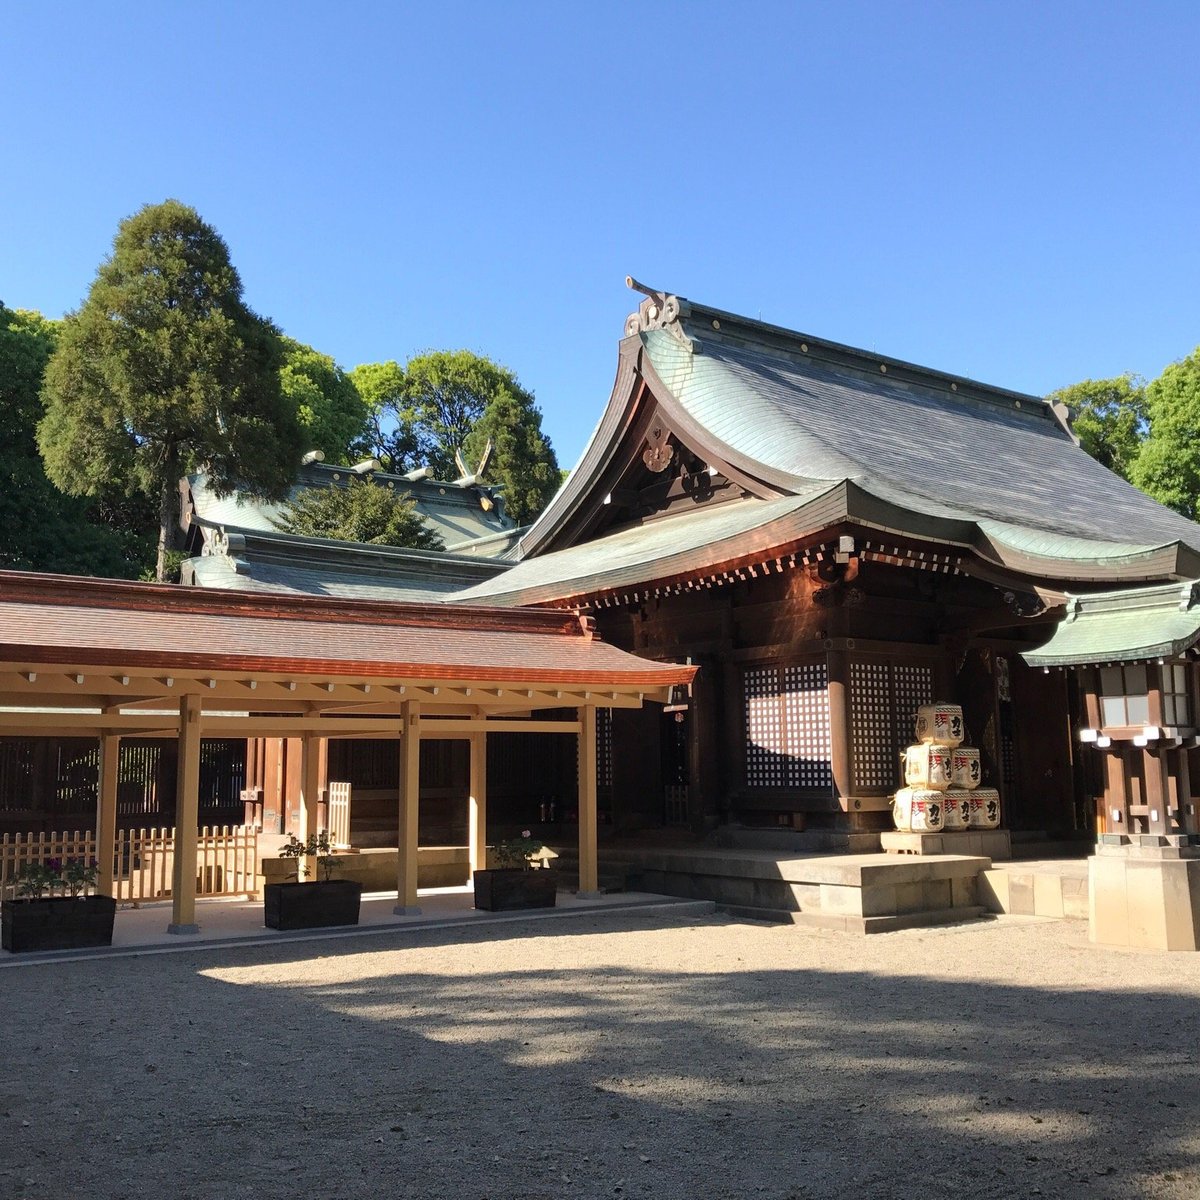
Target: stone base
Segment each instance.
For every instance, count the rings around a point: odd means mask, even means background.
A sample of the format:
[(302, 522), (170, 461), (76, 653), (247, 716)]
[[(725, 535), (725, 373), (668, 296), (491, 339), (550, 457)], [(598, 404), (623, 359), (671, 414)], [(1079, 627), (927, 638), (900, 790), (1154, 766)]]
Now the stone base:
[(975, 830), (933, 833), (917, 833), (894, 831), (883, 832), (879, 837), (882, 851), (893, 854), (932, 855), (952, 854), (984, 856), (994, 861), (1007, 860), (1012, 858), (1011, 835), (1007, 829)]
[(621, 851), (621, 861), (638, 868), (642, 889), (656, 893), (714, 901), (725, 910), (750, 917), (813, 924), (861, 933), (876, 932), (978, 918), (982, 911), (978, 879), (991, 864), (987, 857), (946, 854), (921, 858), (879, 854), (787, 857), (704, 849), (626, 849)]
[(1088, 921), (1089, 905), (1088, 866), (1086, 859), (1022, 862), (1008, 862), (983, 872), (980, 877), (980, 900), (991, 913)]
[(1100, 844), (1089, 864), (1089, 939), (1097, 944), (1164, 950), (1200, 950), (1200, 848), (1177, 844), (1147, 844), (1144, 838), (1133, 844)]

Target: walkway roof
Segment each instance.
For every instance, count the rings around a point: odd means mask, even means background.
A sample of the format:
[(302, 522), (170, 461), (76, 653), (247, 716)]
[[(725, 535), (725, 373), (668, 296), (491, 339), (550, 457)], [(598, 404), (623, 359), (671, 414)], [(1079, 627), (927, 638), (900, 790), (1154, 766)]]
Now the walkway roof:
[(401, 700), (420, 701), (423, 714), (481, 717), (557, 707), (636, 706), (644, 699), (666, 700), (672, 685), (690, 682), (694, 668), (639, 659), (597, 638), (588, 619), (560, 610), (502, 609), (431, 604), (353, 603), (305, 597), (260, 595), (0, 571), (0, 730), (61, 731), (65, 720), (74, 731), (172, 732), (180, 698), (198, 693), (211, 716), (211, 736), (231, 736), (240, 716), (264, 714), (287, 731), (369, 735), (394, 718)]

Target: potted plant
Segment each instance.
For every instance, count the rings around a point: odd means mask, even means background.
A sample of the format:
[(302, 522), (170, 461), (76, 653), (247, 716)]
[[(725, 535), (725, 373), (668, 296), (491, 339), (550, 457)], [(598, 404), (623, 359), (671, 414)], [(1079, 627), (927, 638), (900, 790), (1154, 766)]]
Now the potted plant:
[(58, 859), (26, 864), (16, 882), (16, 898), (5, 899), (0, 909), (0, 946), (12, 952), (69, 949), (111, 945), (116, 907), (113, 897), (94, 894), (98, 873), (97, 860), (76, 859), (64, 861)]
[(554, 855), (526, 829), (520, 836), (500, 842), (489, 855), (489, 861), (496, 864), (488, 869), (476, 871), (473, 875), (475, 908), (491, 911), (502, 911), (556, 906), (557, 872), (548, 868), (548, 859)]
[[(266, 927), (281, 930), (293, 930), (358, 924), (362, 886), (360, 882), (348, 880), (334, 880), (331, 875), (341, 862), (332, 851), (327, 834), (321, 833), (301, 842), (293, 835), (280, 851), (280, 857), (297, 860), (296, 882), (267, 883), (264, 887), (264, 919)], [(301, 881), (306, 872), (306, 860), (315, 858), (319, 879)]]

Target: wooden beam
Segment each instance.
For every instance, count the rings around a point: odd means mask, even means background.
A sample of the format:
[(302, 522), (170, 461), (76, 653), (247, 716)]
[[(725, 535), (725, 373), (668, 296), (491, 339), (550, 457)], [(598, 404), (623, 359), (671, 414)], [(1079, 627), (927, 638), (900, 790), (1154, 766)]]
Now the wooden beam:
[(116, 847), (116, 831), (117, 801), (120, 737), (113, 735), (104, 735), (99, 738), (100, 755), (98, 777), (96, 827), (98, 872), (97, 879), (97, 893), (110, 897), (114, 897), (114, 871)]
[(598, 830), (597, 775), (597, 724), (595, 707), (589, 706), (581, 709), (582, 727), (579, 738), (578, 773), (578, 827), (579, 895), (583, 897), (599, 896), (597, 844)]
[[(315, 734), (307, 734), (301, 738), (301, 773), (299, 804), (299, 818), (297, 836), (300, 841), (306, 843), (311, 835), (316, 834), (320, 759), (320, 740)], [(304, 868), (306, 872), (311, 872), (315, 865), (306, 858)]]
[(486, 733), (473, 733), (470, 740), (470, 765), (468, 831), (470, 871), (473, 877), (474, 871), (487, 869), (487, 750)]
[(405, 701), (401, 706), (401, 719), (403, 734), (400, 744), (400, 780), (398, 812), (398, 850), (397, 899), (394, 912), (400, 915), (419, 913), (417, 890), (418, 878), (418, 844), (420, 764), (420, 704), (414, 701)]
[(179, 715), (177, 784), (172, 885), (172, 917), (167, 929), (167, 933), (185, 935), (200, 932), (195, 917), (198, 823), (198, 805), (201, 729), (201, 710), (199, 696), (187, 695), (180, 700)]
[(459, 718), (433, 719), (422, 718), (420, 722), (420, 733), (422, 738), (459, 738), (479, 732), (530, 733), (554, 733), (579, 734), (582, 727), (580, 721), (519, 720)]
[(828, 652), (828, 696), (830, 739), (830, 761), (834, 798), (845, 812), (849, 810), (852, 791), (849, 716), (849, 658), (847, 650), (834, 648)]

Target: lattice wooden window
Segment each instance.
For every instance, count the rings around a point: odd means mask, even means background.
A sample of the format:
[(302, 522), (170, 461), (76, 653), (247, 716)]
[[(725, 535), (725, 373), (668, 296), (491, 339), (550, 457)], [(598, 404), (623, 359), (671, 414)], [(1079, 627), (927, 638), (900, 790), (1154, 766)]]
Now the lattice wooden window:
[(934, 674), (932, 666), (928, 664), (896, 663), (893, 668), (894, 704), (897, 754), (914, 740), (916, 712), (919, 706), (934, 702)]
[(860, 788), (890, 788), (896, 785), (897, 771), (891, 691), (891, 667), (888, 663), (852, 661), (850, 665), (850, 711), (851, 741), (855, 787)]
[(827, 667), (823, 661), (782, 667), (756, 667), (747, 669), (744, 676), (746, 723), (746, 782), (748, 786), (811, 789), (832, 787)]
[(608, 708), (597, 708), (596, 713), (597, 757), (597, 787), (602, 788), (611, 788), (613, 780), (613, 757), (612, 710)]
[(934, 669), (931, 663), (921, 663), (855, 659), (850, 662), (850, 735), (854, 789), (866, 791), (890, 791), (900, 785), (899, 755), (914, 739), (915, 709), (934, 700)]

